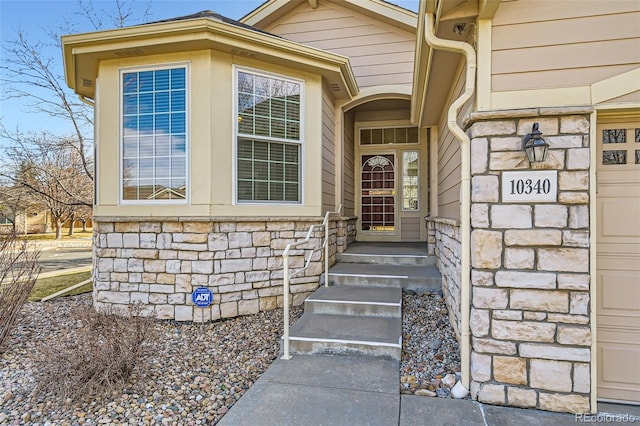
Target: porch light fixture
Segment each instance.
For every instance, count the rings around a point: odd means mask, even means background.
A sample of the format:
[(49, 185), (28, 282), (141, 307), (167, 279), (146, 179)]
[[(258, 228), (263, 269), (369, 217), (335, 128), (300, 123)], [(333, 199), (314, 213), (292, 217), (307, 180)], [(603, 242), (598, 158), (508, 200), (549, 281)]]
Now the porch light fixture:
[(539, 130), (539, 123), (535, 122), (532, 127), (532, 132), (524, 136), (523, 141), (523, 148), (526, 153), (530, 163), (537, 163), (545, 161), (549, 146), (542, 137), (542, 134)]

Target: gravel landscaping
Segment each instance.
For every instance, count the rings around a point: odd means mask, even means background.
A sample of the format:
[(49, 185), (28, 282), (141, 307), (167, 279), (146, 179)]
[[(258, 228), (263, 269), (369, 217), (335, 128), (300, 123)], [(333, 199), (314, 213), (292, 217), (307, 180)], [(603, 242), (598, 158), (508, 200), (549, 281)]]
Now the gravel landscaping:
[(460, 372), (460, 353), (457, 341), (449, 321), (447, 307), (441, 295), (437, 293), (403, 294), (403, 351), (401, 363), (401, 393), (429, 396), (450, 397), (450, 390), (457, 381), (456, 373)]
[[(8, 349), (0, 359), (0, 424), (58, 425), (93, 424), (153, 424), (182, 425), (215, 424), (268, 367), (278, 354), (282, 325), (282, 310), (278, 310), (205, 324), (181, 323), (160, 320), (155, 323), (160, 338), (145, 366), (136, 370), (125, 389), (97, 399), (88, 397), (78, 401), (57, 401), (45, 392), (37, 398), (31, 398), (35, 383), (32, 373), (37, 347), (76, 327), (68, 314), (75, 305), (92, 303), (89, 294), (49, 301), (46, 307), (40, 302), (27, 303), (23, 309), (22, 316), (8, 344)], [(404, 350), (401, 365), (401, 392), (445, 397), (450, 396), (445, 375), (459, 370), (459, 352), (448, 321), (445, 305), (440, 295), (404, 295)], [(293, 322), (302, 314), (302, 307), (292, 309)], [(50, 313), (54, 311), (58, 320), (52, 322)]]

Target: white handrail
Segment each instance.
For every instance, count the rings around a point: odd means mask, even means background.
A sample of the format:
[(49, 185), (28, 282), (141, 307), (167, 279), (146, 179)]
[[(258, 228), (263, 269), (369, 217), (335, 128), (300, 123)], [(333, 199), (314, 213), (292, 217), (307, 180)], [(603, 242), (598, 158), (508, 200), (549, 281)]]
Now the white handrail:
[[(311, 225), (304, 240), (293, 243), (287, 244), (283, 253), (283, 283), (284, 327), (284, 336), (283, 334), (284, 346), (283, 355), (281, 359), (287, 360), (291, 359), (289, 348), (289, 281), (290, 277), (294, 276), (306, 270), (309, 266), (314, 253), (322, 249), (325, 251), (325, 269), (324, 273), (325, 277), (325, 286), (328, 286), (329, 252), (329, 216), (332, 214), (339, 214), (342, 209), (342, 205), (340, 205), (337, 211), (327, 211), (322, 224)], [(307, 258), (304, 267), (289, 273), (289, 253), (292, 248), (305, 244), (309, 241), (314, 231), (317, 227), (324, 227), (324, 236), (322, 244), (317, 248), (312, 250)]]

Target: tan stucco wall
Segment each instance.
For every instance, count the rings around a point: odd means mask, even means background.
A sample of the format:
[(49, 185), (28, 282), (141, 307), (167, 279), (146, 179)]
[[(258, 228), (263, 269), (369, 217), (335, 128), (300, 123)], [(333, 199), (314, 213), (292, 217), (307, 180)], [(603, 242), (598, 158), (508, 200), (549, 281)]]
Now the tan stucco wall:
[[(316, 216), (321, 214), (321, 163), (317, 159), (322, 158), (321, 143), (322, 83), (320, 76), (210, 50), (101, 61), (99, 72), (98, 119), (97, 144), (99, 162), (98, 171), (98, 203), (94, 214), (101, 216), (250, 216), (254, 215), (269, 216)], [(120, 96), (119, 91), (119, 70), (124, 67), (134, 67), (177, 63), (188, 63), (188, 111), (190, 182), (190, 203), (178, 205), (146, 204), (131, 205), (119, 203)], [(233, 189), (235, 184), (233, 176), (234, 164), (233, 70), (235, 65), (304, 80), (304, 135), (302, 144), (303, 184), (303, 203), (299, 205), (234, 205)]]

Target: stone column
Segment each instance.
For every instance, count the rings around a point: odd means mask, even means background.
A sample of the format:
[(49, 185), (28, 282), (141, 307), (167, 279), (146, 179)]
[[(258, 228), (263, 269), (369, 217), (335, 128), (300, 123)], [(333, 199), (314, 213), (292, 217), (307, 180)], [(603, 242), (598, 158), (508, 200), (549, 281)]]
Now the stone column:
[[(471, 356), (472, 396), (479, 401), (494, 404), (578, 413), (590, 411), (590, 365), (591, 327), (589, 305), (590, 276), (589, 199), (589, 109), (536, 109), (478, 113), (473, 115), (468, 130), (472, 139), (471, 274), (472, 285), (471, 314), (472, 351)], [(501, 176), (503, 172), (535, 169), (558, 170), (558, 194), (555, 202), (523, 203), (503, 203), (501, 192)], [(544, 138), (551, 147), (545, 163), (530, 165), (522, 148), (522, 137), (531, 131), (533, 122), (538, 122)]]

